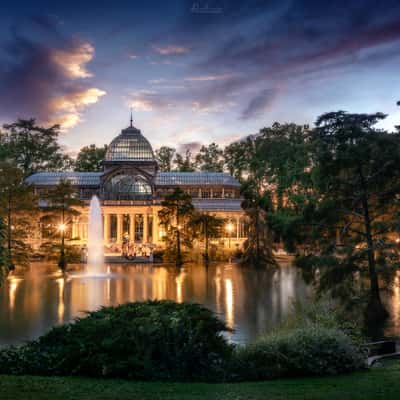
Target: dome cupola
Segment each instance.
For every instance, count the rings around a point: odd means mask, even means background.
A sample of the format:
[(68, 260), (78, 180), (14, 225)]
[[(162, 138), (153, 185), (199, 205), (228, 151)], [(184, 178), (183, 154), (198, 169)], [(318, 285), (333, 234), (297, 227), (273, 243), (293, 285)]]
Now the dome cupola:
[(132, 119), (129, 127), (122, 130), (118, 136), (112, 140), (107, 150), (105, 157), (105, 163), (140, 162), (155, 162), (155, 159), (152, 147), (148, 140), (142, 135), (140, 130), (136, 128), (132, 125)]

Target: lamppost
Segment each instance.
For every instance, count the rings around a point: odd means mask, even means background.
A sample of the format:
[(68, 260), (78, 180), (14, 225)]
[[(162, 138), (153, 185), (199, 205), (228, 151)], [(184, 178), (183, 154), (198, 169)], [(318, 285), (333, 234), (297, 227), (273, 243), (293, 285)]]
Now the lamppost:
[(64, 272), (65, 272), (66, 265), (65, 252), (65, 234), (66, 226), (64, 223), (60, 223), (62, 224), (59, 224), (58, 229), (60, 231), (61, 235), (61, 242), (60, 257), (59, 262), (58, 264), (60, 269)]
[(233, 231), (234, 228), (232, 223), (230, 221), (226, 226), (226, 230), (228, 233), (228, 240), (229, 258), (229, 262), (231, 262), (231, 257), (230, 253), (231, 249), (231, 235)]

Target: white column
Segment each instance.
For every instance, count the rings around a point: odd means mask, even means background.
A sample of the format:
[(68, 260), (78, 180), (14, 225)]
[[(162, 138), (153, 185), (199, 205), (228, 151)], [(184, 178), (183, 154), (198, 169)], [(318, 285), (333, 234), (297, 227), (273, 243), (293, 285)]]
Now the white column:
[(103, 237), (104, 243), (106, 246), (109, 242), (110, 226), (110, 215), (108, 214), (104, 214), (104, 218), (103, 233)]

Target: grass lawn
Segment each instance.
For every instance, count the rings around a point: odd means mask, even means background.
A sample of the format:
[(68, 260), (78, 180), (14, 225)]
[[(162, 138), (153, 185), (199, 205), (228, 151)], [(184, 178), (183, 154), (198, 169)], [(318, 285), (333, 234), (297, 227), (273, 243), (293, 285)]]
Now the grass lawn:
[(106, 380), (83, 378), (72, 378), (19, 376), (0, 376), (0, 400), (26, 400), (30, 399), (49, 400), (78, 400), (89, 399), (104, 400), (147, 399), (179, 400), (183, 399), (194, 400), (209, 399), (228, 400), (256, 400), (260, 399), (273, 400), (308, 399), (306, 400), (321, 399), (325, 400), (336, 399), (341, 400), (400, 399), (400, 362), (386, 367), (372, 369), (371, 371), (336, 377), (277, 380), (273, 381), (229, 384), (192, 384), (141, 382), (134, 382), (119, 380)]

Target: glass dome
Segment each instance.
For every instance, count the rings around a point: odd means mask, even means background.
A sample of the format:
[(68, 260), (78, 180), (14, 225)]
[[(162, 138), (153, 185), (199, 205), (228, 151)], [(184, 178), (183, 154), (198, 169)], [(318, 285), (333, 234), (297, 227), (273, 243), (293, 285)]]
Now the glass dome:
[(133, 176), (124, 174), (120, 174), (110, 178), (104, 185), (104, 190), (105, 198), (109, 199), (118, 200), (130, 200), (147, 198), (152, 195), (152, 190), (150, 185), (144, 177), (140, 175)]
[(155, 160), (153, 151), (151, 146), (147, 139), (145, 138), (137, 128), (131, 126), (123, 130), (122, 130), (120, 135), (113, 139), (108, 148), (105, 157), (105, 162), (122, 161), (153, 161)]

